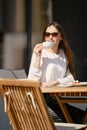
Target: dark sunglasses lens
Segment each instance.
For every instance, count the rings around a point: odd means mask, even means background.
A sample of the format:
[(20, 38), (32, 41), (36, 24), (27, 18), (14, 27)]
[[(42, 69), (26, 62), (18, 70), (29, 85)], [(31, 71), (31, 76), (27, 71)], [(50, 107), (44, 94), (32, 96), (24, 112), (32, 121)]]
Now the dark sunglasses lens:
[(45, 31), (45, 36), (48, 37), (51, 35), (54, 37), (55, 37), (59, 34), (56, 32), (52, 33), (46, 32)]
[(59, 34), (57, 33), (52, 33), (52, 36), (55, 37)]
[(50, 33), (46, 32), (45, 31), (45, 36), (48, 37), (50, 36)]

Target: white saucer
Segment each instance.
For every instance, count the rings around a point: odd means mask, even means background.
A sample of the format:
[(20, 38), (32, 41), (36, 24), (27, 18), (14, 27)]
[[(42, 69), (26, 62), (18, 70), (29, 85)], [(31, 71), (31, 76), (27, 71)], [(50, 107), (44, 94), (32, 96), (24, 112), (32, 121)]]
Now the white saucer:
[(80, 82), (73, 85), (75, 86), (79, 86), (84, 85), (82, 86), (87, 86), (87, 82)]
[(56, 86), (61, 87), (70, 87), (74, 86), (73, 83), (65, 83), (63, 84), (59, 84)]

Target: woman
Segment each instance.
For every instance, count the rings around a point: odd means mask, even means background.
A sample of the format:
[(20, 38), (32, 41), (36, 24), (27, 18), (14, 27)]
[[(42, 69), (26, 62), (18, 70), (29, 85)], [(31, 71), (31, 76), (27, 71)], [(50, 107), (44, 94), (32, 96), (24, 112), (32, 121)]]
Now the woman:
[[(73, 62), (73, 54), (71, 50), (67, 40), (63, 29), (61, 25), (55, 22), (51, 22), (53, 23), (48, 24), (45, 29), (43, 33), (43, 36), (42, 43), (36, 44), (36, 46), (34, 48), (32, 57), (29, 72), (28, 79), (40, 80), (41, 84), (41, 87), (49, 87), (53, 85), (59, 85), (73, 82), (75, 79), (75, 74)], [(58, 116), (60, 116), (63, 121), (65, 122), (65, 120), (59, 107), (54, 97), (45, 96), (46, 101), (48, 105), (49, 106), (56, 112)], [(45, 41), (48, 42), (52, 42), (53, 44), (51, 47), (47, 48), (43, 46), (43, 42)], [(67, 104), (68, 105), (66, 105), (70, 111), (70, 107), (72, 108), (74, 108)], [(76, 117), (74, 118), (78, 121), (76, 118)], [(52, 104), (53, 102), (53, 106)], [(72, 114), (72, 111), (71, 112)]]

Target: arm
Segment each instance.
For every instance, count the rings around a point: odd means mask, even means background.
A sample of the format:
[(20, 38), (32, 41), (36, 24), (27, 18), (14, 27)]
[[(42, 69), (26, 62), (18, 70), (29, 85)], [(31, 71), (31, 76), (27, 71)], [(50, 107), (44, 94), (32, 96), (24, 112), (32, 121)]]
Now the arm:
[(57, 86), (59, 84), (65, 84), (71, 82), (75, 81), (74, 80), (74, 78), (70, 72), (69, 69), (68, 69), (64, 77), (62, 78), (58, 78), (57, 80), (53, 81), (46, 82), (42, 83), (42, 86), (40, 87), (48, 87)]
[(42, 45), (41, 44), (37, 44), (34, 49), (33, 52), (32, 59), (31, 57), (31, 62), (29, 70), (28, 79), (40, 80), (41, 75), (40, 64), (41, 59)]
[(75, 80), (73, 76), (69, 70), (69, 69), (68, 67), (65, 75), (64, 78), (60, 78), (58, 79), (59, 83), (63, 83), (72, 82)]

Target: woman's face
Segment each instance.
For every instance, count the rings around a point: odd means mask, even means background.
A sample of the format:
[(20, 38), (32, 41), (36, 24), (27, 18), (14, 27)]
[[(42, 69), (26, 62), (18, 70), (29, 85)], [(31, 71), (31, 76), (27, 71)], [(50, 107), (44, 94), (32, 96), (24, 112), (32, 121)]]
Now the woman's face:
[(54, 28), (56, 27), (52, 25), (50, 26), (46, 29), (45, 36), (45, 41), (53, 42), (54, 44), (54, 46), (58, 46), (61, 39), (62, 39), (60, 34), (56, 28)]

